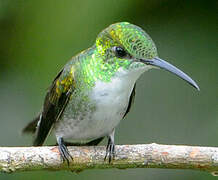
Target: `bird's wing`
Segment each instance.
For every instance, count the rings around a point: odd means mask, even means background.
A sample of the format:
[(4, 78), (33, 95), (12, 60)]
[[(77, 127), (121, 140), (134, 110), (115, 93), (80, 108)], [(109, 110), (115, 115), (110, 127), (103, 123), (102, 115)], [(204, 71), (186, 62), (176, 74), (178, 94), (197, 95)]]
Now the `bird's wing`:
[(46, 95), (42, 111), (40, 115), (39, 114), (39, 119), (36, 131), (36, 137), (34, 141), (34, 146), (38, 146), (43, 144), (46, 138), (50, 132), (54, 124), (61, 116), (74, 90), (74, 76), (73, 67), (70, 69), (64, 69), (58, 73), (56, 77), (53, 81)]
[(128, 113), (129, 112), (134, 101), (135, 95), (136, 84), (135, 84), (130, 96), (128, 106), (126, 111), (123, 117), (124, 119), (125, 117)]

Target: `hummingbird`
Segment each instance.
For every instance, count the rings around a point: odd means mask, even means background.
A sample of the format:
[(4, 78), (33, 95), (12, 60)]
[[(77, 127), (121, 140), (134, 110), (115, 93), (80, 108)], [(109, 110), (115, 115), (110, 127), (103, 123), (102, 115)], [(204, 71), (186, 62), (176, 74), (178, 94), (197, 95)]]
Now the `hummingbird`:
[(83, 51), (72, 58), (55, 77), (48, 90), (45, 97), (42, 109), (38, 116), (23, 129), (23, 133), (35, 133), (35, 138), (33, 144), (35, 146), (42, 146), (49, 134), (53, 131), (55, 135), (59, 151), (63, 161), (67, 161), (68, 165), (73, 158), (67, 149), (67, 145), (97, 145), (107, 136), (108, 142), (106, 148), (105, 160), (108, 159), (110, 163), (115, 156), (115, 142), (114, 137), (116, 128), (120, 122), (129, 112), (134, 99), (137, 79), (146, 71), (153, 68), (160, 68), (168, 71), (176, 75), (187, 82), (198, 90), (200, 90), (196, 82), (183, 72), (171, 64), (159, 58), (156, 47), (152, 39), (144, 30), (137, 26), (127, 22), (120, 22), (111, 25), (99, 33), (93, 46)]

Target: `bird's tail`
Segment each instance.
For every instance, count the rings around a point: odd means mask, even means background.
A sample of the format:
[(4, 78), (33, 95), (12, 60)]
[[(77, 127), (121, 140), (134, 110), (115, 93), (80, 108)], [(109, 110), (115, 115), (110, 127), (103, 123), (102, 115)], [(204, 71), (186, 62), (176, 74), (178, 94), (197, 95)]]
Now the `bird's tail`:
[(22, 131), (23, 134), (28, 134), (26, 133), (34, 134), (36, 131), (38, 120), (39, 122), (40, 115), (39, 115), (34, 119), (32, 120), (34, 121), (32, 121), (25, 126)]

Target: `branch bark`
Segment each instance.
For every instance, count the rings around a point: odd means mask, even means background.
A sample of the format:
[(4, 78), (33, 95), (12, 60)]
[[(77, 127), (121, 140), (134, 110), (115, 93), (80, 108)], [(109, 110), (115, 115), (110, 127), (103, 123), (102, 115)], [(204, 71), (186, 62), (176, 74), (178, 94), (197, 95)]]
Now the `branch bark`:
[(212, 147), (187, 146), (177, 145), (161, 145), (153, 143), (152, 144), (138, 145), (116, 145), (116, 157), (109, 165), (108, 161), (104, 161), (105, 151), (105, 146), (94, 146), (90, 147), (84, 146), (77, 147), (73, 146), (68, 147), (73, 159), (69, 166), (65, 163), (62, 162), (57, 146), (29, 147), (0, 147), (0, 172), (9, 173), (23, 171), (46, 170), (69, 170), (77, 172), (87, 169), (96, 169), (117, 168), (121, 169), (132, 168), (157, 168), (180, 169), (186, 169), (206, 171), (211, 173), (214, 175), (218, 175), (218, 147)]

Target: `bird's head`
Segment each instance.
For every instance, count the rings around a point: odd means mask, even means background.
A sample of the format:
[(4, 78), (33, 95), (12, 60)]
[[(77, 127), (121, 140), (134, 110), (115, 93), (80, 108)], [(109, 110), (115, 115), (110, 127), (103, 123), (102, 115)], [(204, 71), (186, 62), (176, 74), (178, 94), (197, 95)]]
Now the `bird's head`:
[(102, 31), (98, 36), (96, 40), (96, 47), (98, 54), (101, 58), (104, 64), (104, 69), (110, 69), (115, 72), (122, 68), (128, 71), (133, 71), (150, 69), (154, 67), (158, 67), (166, 70), (171, 72), (175, 74), (186, 81), (194, 87), (199, 90), (198, 86), (190, 77), (180, 70), (174, 66), (158, 57), (157, 49), (153, 41), (147, 33), (139, 27), (135, 25), (131, 24), (127, 22), (122, 22), (120, 23), (112, 24), (107, 28)]

